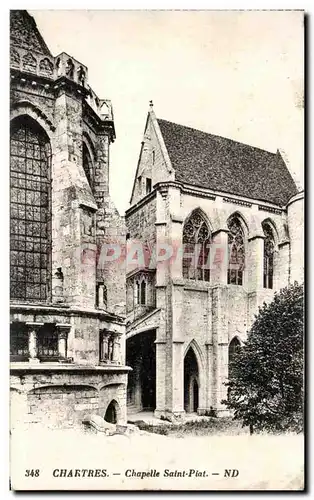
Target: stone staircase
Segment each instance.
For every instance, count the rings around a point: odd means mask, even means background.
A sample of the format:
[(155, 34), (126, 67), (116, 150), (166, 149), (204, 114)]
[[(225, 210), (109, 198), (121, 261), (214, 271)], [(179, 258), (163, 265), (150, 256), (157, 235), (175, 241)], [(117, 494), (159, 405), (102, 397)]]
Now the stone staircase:
[(134, 403), (130, 402), (131, 403), (127, 403), (127, 415), (132, 415), (138, 413), (140, 410)]

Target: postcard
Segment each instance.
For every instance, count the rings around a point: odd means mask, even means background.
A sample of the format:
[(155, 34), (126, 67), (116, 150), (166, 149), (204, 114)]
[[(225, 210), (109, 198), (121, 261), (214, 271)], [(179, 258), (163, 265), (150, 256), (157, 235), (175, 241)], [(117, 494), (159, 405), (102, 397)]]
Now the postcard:
[(304, 11), (118, 10), (10, 10), (10, 481), (12, 490), (193, 491), (299, 491), (304, 489), (304, 180)]

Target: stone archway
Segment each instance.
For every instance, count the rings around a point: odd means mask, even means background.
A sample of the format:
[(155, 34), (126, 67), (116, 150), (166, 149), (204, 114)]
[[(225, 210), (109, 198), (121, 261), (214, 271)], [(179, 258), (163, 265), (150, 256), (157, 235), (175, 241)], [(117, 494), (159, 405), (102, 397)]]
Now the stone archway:
[(112, 400), (109, 404), (106, 410), (105, 417), (104, 415), (104, 420), (108, 422), (109, 423), (115, 424), (118, 423), (119, 420), (120, 410), (118, 403), (114, 400)]
[(191, 346), (187, 352), (185, 356), (184, 363), (184, 408), (187, 413), (197, 412), (199, 404), (199, 371), (196, 356)]
[(155, 410), (156, 404), (156, 348), (155, 344), (156, 334), (155, 330), (150, 330), (138, 334), (127, 339), (126, 346), (126, 364), (132, 368), (132, 373), (131, 371), (128, 377), (127, 400), (128, 406), (128, 410), (133, 412), (137, 411), (146, 410), (150, 411)]

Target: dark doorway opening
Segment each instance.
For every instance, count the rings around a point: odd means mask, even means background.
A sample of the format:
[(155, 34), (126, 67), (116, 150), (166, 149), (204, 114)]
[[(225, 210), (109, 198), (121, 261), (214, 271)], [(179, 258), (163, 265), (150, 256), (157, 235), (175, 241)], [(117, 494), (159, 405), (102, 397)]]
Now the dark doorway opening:
[(115, 424), (117, 423), (117, 416), (116, 403), (113, 401), (111, 401), (107, 408), (106, 413), (104, 418), (107, 422)]
[(184, 408), (187, 413), (196, 412), (198, 408), (199, 404), (199, 377), (197, 360), (194, 352), (192, 348), (189, 348), (184, 360)]
[(198, 407), (199, 403), (198, 398), (199, 400), (199, 394), (198, 383), (196, 379), (194, 379), (193, 382), (193, 412), (197, 412)]
[(133, 369), (128, 378), (128, 390), (127, 388), (128, 408), (132, 407), (138, 410), (146, 410), (151, 411), (155, 409), (156, 405), (156, 351), (155, 342), (156, 336), (155, 331), (151, 331), (141, 333), (127, 340), (126, 347), (126, 355), (127, 365)]

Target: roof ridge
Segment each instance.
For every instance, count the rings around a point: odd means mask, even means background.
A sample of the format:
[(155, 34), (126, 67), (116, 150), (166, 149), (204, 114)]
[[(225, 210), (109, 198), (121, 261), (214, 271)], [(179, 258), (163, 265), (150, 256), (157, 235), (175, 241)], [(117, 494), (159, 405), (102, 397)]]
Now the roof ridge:
[(221, 135), (213, 134), (209, 132), (185, 125), (184, 125), (174, 122), (161, 118), (157, 118), (157, 121), (161, 121), (191, 130), (198, 132), (199, 132), (208, 136), (225, 140), (235, 144), (240, 144), (241, 146), (245, 146), (272, 155), (276, 157), (278, 153), (278, 148), (276, 152), (272, 152), (265, 149), (242, 142)]

